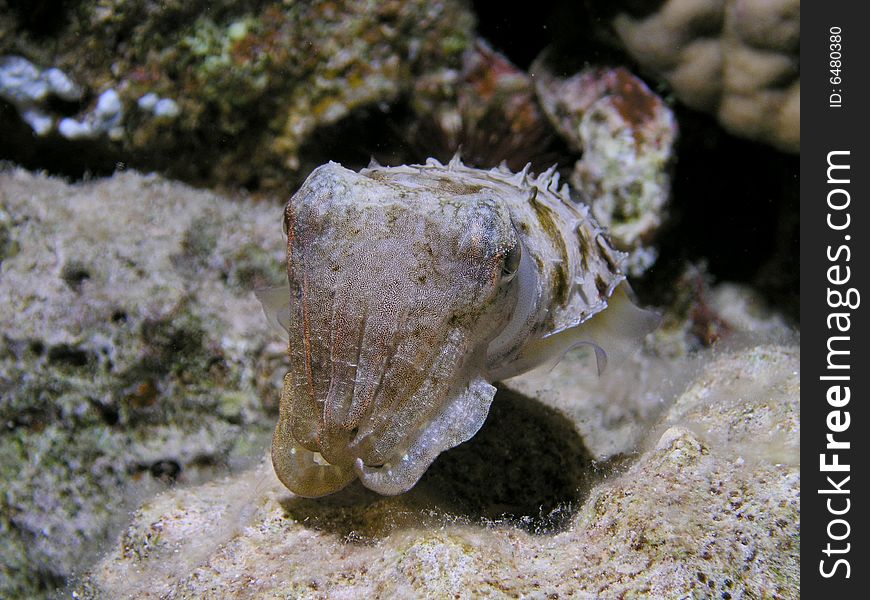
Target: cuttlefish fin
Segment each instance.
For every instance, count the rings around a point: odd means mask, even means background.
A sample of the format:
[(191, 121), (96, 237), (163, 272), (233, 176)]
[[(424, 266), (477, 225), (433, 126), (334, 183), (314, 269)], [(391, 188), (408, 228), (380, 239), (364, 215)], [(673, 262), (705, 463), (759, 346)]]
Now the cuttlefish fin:
[(265, 288), (253, 291), (256, 297), (262, 305), (263, 310), (268, 322), (275, 332), (283, 336), (289, 331), (290, 317), (290, 292), (289, 283), (285, 285)]
[(618, 366), (632, 356), (641, 346), (646, 335), (658, 327), (661, 321), (661, 316), (655, 312), (638, 307), (632, 300), (632, 291), (628, 284), (623, 282), (615, 290), (608, 303), (608, 307), (568, 333), (576, 339), (569, 347), (574, 347), (584, 344), (589, 344), (596, 348), (596, 355), (600, 374), (608, 364)]
[(632, 292), (628, 284), (624, 282), (616, 288), (609, 300), (607, 308), (579, 325), (545, 338), (545, 342), (551, 338), (563, 336), (557, 345), (564, 347), (553, 366), (570, 350), (585, 345), (591, 346), (595, 352), (599, 376), (608, 365), (619, 366), (639, 349), (645, 336), (657, 327), (661, 319), (657, 313), (639, 308), (631, 299)]
[(539, 366), (554, 368), (568, 351), (584, 345), (592, 348), (595, 355), (599, 376), (608, 365), (617, 367), (639, 349), (645, 336), (657, 327), (661, 317), (654, 312), (638, 308), (631, 299), (631, 291), (629, 285), (623, 281), (609, 298), (606, 308), (580, 324), (558, 331), (530, 344), (518, 361), (497, 374), (497, 378), (507, 378)]

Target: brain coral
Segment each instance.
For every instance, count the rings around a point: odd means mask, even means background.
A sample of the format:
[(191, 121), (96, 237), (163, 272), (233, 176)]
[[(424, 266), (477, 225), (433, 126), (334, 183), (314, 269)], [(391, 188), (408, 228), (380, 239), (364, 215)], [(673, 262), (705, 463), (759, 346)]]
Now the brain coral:
[(714, 114), (726, 129), (737, 135), (766, 142), (786, 151), (798, 152), (800, 144), (800, 91), (799, 58), (800, 9), (799, 0), (667, 0), (657, 13), (638, 19), (622, 14), (615, 18), (614, 27), (629, 52), (643, 67), (660, 75), (670, 84), (681, 101), (693, 108)]

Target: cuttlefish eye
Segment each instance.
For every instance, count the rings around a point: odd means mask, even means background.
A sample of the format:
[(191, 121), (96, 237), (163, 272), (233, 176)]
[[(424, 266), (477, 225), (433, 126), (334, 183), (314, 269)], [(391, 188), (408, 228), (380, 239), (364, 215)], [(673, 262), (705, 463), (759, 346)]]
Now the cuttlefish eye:
[(502, 282), (508, 282), (514, 278), (519, 268), (522, 256), (522, 243), (518, 240), (504, 252), (501, 276)]

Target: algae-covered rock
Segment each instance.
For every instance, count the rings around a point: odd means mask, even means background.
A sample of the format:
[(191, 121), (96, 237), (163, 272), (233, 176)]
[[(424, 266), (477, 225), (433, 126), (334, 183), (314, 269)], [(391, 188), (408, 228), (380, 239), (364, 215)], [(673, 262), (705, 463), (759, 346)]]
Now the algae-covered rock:
[(450, 66), (421, 75), (416, 81), (410, 101), (415, 117), (408, 129), (408, 138), (424, 149), (423, 159), (432, 156), (445, 162), (459, 151), (465, 163), (481, 168), (491, 168), (503, 162), (513, 171), (520, 171), (530, 162), (534, 172), (543, 172), (559, 159), (551, 150), (554, 134), (535, 98), (533, 81), (530, 75), (512, 63), (507, 57), (491, 48), (485, 40), (479, 38), (463, 54), (460, 68)]
[(548, 118), (572, 148), (583, 153), (571, 176), (571, 183), (589, 204), (595, 217), (609, 231), (615, 245), (629, 254), (626, 265), (629, 275), (639, 276), (656, 261), (656, 250), (652, 242), (666, 218), (666, 206), (670, 196), (670, 164), (673, 159), (677, 128), (676, 119), (667, 105), (638, 78), (624, 68), (586, 68), (568, 78), (557, 77), (548, 64), (546, 51), (532, 64), (537, 95)]
[[(176, 177), (213, 184), (288, 189), (300, 168), (317, 166), (324, 153), (315, 147), (310, 158), (303, 149), (317, 129), (337, 123), (355, 111), (381, 111), (411, 89), (416, 75), (458, 64), (463, 51), (473, 40), (474, 18), (461, 0), (392, 0), (288, 2), (255, 0), (209, 0), (157, 2), (153, 0), (87, 1), (52, 6), (65, 14), (46, 32), (27, 10), (9, 12), (0, 28), (0, 98), (10, 102), (43, 142), (56, 148), (87, 149), (91, 157), (87, 167), (113, 156), (139, 168), (157, 168)], [(69, 86), (42, 86), (38, 94), (31, 90), (46, 78), (48, 72), (68, 79)], [(21, 144), (33, 144), (22, 134)]]
[[(411, 493), (381, 498), (355, 485), (327, 499), (296, 499), (277, 482), (268, 464), (225, 480), (162, 494), (144, 505), (111, 551), (92, 571), (78, 590), (79, 598), (328, 597), (544, 597), (799, 597), (799, 467), (798, 463), (799, 353), (794, 346), (755, 346), (710, 361), (672, 405), (631, 464), (594, 475), (581, 503), (564, 505), (568, 516), (557, 530), (531, 531), (522, 527), (523, 519), (479, 520), (437, 496), (446, 489), (437, 476), (438, 462)], [(477, 444), (477, 437), (452, 452), (473, 448), (499, 480), (517, 475), (497, 448), (510, 448), (521, 424), (498, 418), (492, 426), (495, 448)], [(472, 470), (464, 486), (491, 486)], [(543, 469), (566, 455), (538, 455)], [(533, 420), (523, 419), (528, 430), (537, 427)]]
[(277, 206), (245, 200), (232, 201), (149, 176), (126, 173), (102, 182), (72, 185), (15, 169), (0, 172), (0, 222), (2, 226), (0, 277), (0, 428), (0, 597), (35, 597), (54, 588), (88, 562), (129, 508), (173, 480), (197, 482), (247, 462), (253, 452), (259, 458), (274, 425), (284, 348), (272, 342), (252, 288), (278, 283), (284, 275), (280, 266), (283, 250)]

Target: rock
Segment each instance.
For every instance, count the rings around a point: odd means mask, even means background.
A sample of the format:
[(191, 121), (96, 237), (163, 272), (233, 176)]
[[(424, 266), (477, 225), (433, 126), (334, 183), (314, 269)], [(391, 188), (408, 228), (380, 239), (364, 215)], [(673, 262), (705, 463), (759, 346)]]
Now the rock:
[(639, 276), (655, 262), (657, 254), (652, 242), (666, 218), (666, 206), (670, 196), (670, 169), (677, 132), (677, 122), (671, 110), (642, 81), (624, 68), (587, 68), (568, 78), (557, 77), (548, 66), (545, 53), (532, 64), (537, 95), (546, 115), (570, 146), (584, 154), (575, 164), (570, 182), (589, 205), (598, 221), (608, 229), (616, 246), (629, 254), (627, 266), (630, 275)]
[[(565, 515), (557, 529), (529, 530), (518, 515), (496, 521), (450, 504), (449, 489), (435, 465), (417, 487), (403, 496), (379, 497), (357, 486), (318, 501), (295, 498), (280, 486), (267, 463), (244, 474), (197, 487), (164, 493), (142, 506), (121, 538), (78, 588), (77, 598), (170, 598), (291, 596), (304, 598), (341, 597), (471, 597), (475, 595), (545, 597), (628, 596), (675, 597), (799, 597), (799, 350), (789, 346), (756, 346), (714, 358), (670, 407), (631, 463), (595, 472), (594, 463), (584, 463), (590, 482), (579, 501), (562, 505)], [(506, 481), (517, 475), (508, 456), (498, 454), (498, 448), (511, 448), (515, 437), (538, 428), (540, 421), (523, 417), (522, 423), (492, 418), (485, 427), (494, 427), (490, 445), (479, 445), (477, 437), (441, 458), (463, 451), (464, 446), (489, 468), (491, 477)], [(474, 467), (458, 490), (492, 486)], [(540, 455), (541, 467), (568, 454)], [(546, 431), (567, 439), (571, 436), (559, 428)]]
[[(11, 102), (28, 125), (12, 158), (21, 161), (28, 148), (53, 152), (77, 150), (86, 157), (83, 169), (121, 161), (141, 169), (158, 169), (171, 176), (210, 185), (243, 186), (285, 191), (322, 161), (324, 140), (312, 141), (317, 131), (336, 124), (355, 112), (381, 112), (412, 88), (416, 75), (456, 66), (473, 39), (474, 18), (464, 4), (456, 0), (276, 2), (120, 0), (109, 5), (97, 0), (88, 0), (72, 6), (51, 6), (62, 16), (46, 14), (42, 23), (35, 13), (50, 13), (52, 9), (10, 11), (0, 17), (0, 98)], [(68, 85), (43, 86), (36, 96), (30, 89), (49, 80), (67, 79)], [(5, 137), (19, 130), (13, 123), (0, 121)], [(68, 170), (77, 160), (68, 155), (63, 163)], [(348, 140), (338, 138), (332, 144), (346, 144)], [(32, 141), (29, 129), (41, 137)]]
[(69, 185), (59, 180), (8, 168), (0, 173), (0, 315), (4, 328), (0, 343), (0, 534), (0, 597), (38, 597), (51, 591), (90, 560), (123, 520), (127, 510), (173, 481), (198, 483), (259, 458), (275, 423), (284, 359), (282, 342), (272, 340), (252, 288), (281, 282), (283, 246), (280, 224), (281, 207), (244, 199), (233, 201), (154, 177), (125, 172), (105, 181)]
[(530, 162), (533, 172), (542, 172), (554, 164), (557, 158), (550, 148), (554, 135), (536, 99), (531, 77), (501, 54), (495, 51), (479, 37), (463, 54), (461, 68), (445, 68), (425, 74), (416, 80), (410, 101), (416, 118), (408, 127), (407, 138), (423, 149), (420, 162), (431, 156), (446, 162), (459, 151), (465, 163), (481, 168), (491, 168), (503, 162), (513, 171), (520, 171)]
[(511, 390), (536, 399), (566, 415), (575, 426), (591, 456), (597, 461), (615, 461), (622, 455), (634, 453), (677, 396), (700, 372), (716, 353), (767, 343), (796, 344), (794, 332), (781, 316), (771, 311), (751, 288), (727, 282), (713, 286), (700, 270), (691, 267), (675, 284), (676, 296), (663, 313), (658, 328), (635, 347), (611, 354), (605, 371), (599, 374), (591, 349), (581, 348), (569, 353), (549, 371), (537, 369), (506, 381), (504, 385)]

